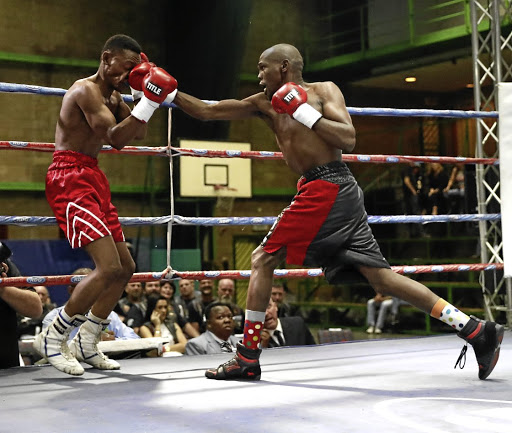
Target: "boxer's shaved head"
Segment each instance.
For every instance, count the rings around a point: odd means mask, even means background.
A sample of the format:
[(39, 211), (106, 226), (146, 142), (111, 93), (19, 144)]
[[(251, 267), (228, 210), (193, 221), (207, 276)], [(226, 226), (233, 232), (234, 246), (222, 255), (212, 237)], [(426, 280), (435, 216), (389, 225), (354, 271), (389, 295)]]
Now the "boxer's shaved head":
[(262, 57), (265, 57), (271, 61), (280, 62), (288, 60), (290, 64), (292, 69), (297, 72), (302, 72), (304, 63), (302, 56), (295, 46), (288, 44), (283, 43), (272, 46), (263, 52)]

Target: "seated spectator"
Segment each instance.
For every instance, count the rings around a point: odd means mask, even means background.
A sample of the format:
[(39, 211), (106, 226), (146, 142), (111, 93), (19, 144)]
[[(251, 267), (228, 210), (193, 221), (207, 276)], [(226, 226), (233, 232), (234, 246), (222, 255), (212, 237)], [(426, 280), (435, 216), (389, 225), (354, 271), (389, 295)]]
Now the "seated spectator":
[[(102, 333), (101, 337), (102, 341), (110, 341), (116, 339), (123, 340), (136, 339), (140, 338), (134, 331), (134, 330), (124, 324), (118, 314), (112, 311), (107, 318), (110, 322), (107, 327), (106, 331)], [(42, 325), (42, 330), (46, 329), (53, 321), (55, 317), (64, 307), (63, 305), (52, 310), (44, 317)], [(72, 273), (72, 275), (87, 275), (91, 273), (93, 269), (87, 268), (79, 268)], [(78, 283), (73, 283), (67, 286), (68, 295), (71, 295)], [(71, 340), (76, 334), (79, 328), (76, 328), (70, 333), (69, 340)]]
[(160, 287), (161, 289), (160, 281), (146, 281), (144, 285), (144, 291), (146, 298), (153, 295), (157, 296), (160, 295)]
[(143, 293), (143, 285), (139, 282), (130, 282), (126, 285), (125, 290), (126, 296), (122, 298), (118, 301), (118, 304), (122, 309), (124, 317), (124, 322), (128, 326), (134, 329), (134, 330), (138, 335), (140, 326), (144, 323), (144, 319), (147, 307), (147, 301)]
[(206, 325), (206, 331), (199, 336), (188, 341), (185, 351), (185, 355), (192, 355), (211, 354), (227, 352), (234, 352), (237, 344), (238, 340), (233, 334), (234, 328), (233, 313), (231, 309), (231, 304), (219, 301), (211, 302), (205, 309)]
[(171, 312), (176, 315), (176, 320), (179, 326), (181, 327), (187, 338), (192, 338), (196, 337), (200, 335), (199, 331), (194, 328), (190, 323), (188, 319), (188, 310), (185, 312), (183, 305), (175, 301), (175, 286), (173, 281), (165, 279), (163, 279), (159, 282), (160, 290), (160, 297), (166, 298), (171, 307)]
[(50, 297), (49, 292), (46, 286), (34, 286), (34, 288), (38, 294), (41, 300), (41, 302), (43, 306), (43, 311), (47, 311), (48, 312), (54, 308), (56, 308), (56, 304), (52, 302)]
[(217, 290), (218, 301), (226, 302), (231, 304), (231, 308), (233, 312), (233, 318), (235, 325), (235, 334), (239, 334), (243, 333), (243, 327), (245, 319), (245, 314), (244, 309), (236, 304), (235, 293), (235, 283), (233, 279), (227, 278), (219, 280)]
[(273, 301), (277, 304), (278, 308), (278, 317), (302, 316), (300, 310), (291, 306), (290, 304), (286, 302), (286, 291), (284, 285), (280, 283), (274, 282), (272, 286), (271, 293), (271, 297)]
[[(381, 334), (384, 328), (385, 322), (389, 313), (396, 315), (398, 313), (399, 299), (388, 296), (385, 297), (378, 293), (377, 293), (375, 297), (367, 301), (367, 328), (366, 332), (370, 334)], [(379, 308), (377, 319), (376, 318), (377, 308)]]
[[(160, 297), (159, 298), (151, 297), (148, 301), (148, 306), (146, 314), (146, 321), (140, 329), (140, 336), (143, 338), (162, 337), (170, 339), (169, 343), (165, 344), (163, 355), (168, 352), (185, 353), (185, 348), (187, 340), (183, 333), (181, 328), (173, 319), (171, 312), (171, 308), (166, 298)], [(155, 356), (156, 352), (151, 355)]]
[(277, 311), (278, 311), (277, 304), (271, 299), (270, 299), (265, 316), (264, 328), (261, 334), (261, 348), (269, 348), (283, 346), (289, 346), (312, 345), (316, 344), (314, 338), (302, 317), (298, 316), (286, 317), (278, 318)]
[(185, 310), (188, 310), (189, 305), (199, 294), (195, 292), (194, 282), (193, 280), (185, 279), (181, 279), (179, 282), (179, 295), (176, 300), (177, 303), (181, 303), (184, 306)]
[[(32, 318), (36, 318), (40, 316), (42, 312), (42, 305), (39, 297), (32, 287), (21, 288), (9, 286), (2, 286), (0, 292), (0, 369), (21, 366), (18, 342), (17, 321), (17, 314)], [(16, 267), (8, 258), (10, 255), (10, 251), (5, 244), (0, 243), (0, 252), (4, 260), (1, 264), (1, 269), (0, 274), (2, 278), (21, 276)]]
[(213, 292), (213, 281), (211, 280), (205, 279), (200, 281), (199, 287), (201, 294), (200, 298), (196, 297), (190, 302), (188, 306), (189, 320), (192, 326), (200, 333), (205, 332), (206, 328), (206, 323), (204, 317), (204, 310), (208, 304), (214, 301)]

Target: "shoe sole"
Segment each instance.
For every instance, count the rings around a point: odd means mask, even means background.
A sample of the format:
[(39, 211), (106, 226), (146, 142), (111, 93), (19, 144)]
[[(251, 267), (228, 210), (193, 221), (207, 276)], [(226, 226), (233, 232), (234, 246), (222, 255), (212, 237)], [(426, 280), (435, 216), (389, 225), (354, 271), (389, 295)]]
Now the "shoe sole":
[(55, 362), (53, 362), (52, 356), (47, 357), (46, 353), (44, 339), (44, 337), (36, 338), (33, 344), (33, 347), (38, 354), (42, 357), (47, 359), (48, 363), (58, 370), (66, 374), (74, 376), (80, 376), (84, 374), (83, 368), (77, 370), (73, 370), (68, 367), (62, 367)]
[(213, 370), (207, 370), (205, 373), (205, 377), (209, 379), (216, 380), (221, 380), (244, 381), (256, 381), (260, 380), (261, 376), (261, 372), (251, 375), (238, 376), (234, 375), (230, 377), (223, 371)]
[(495, 347), (495, 352), (494, 357), (490, 366), (481, 376), (479, 373), (479, 379), (481, 380), (485, 380), (492, 372), (499, 359), (501, 344), (503, 340), (504, 334), (504, 327), (501, 325), (496, 325), (495, 330), (496, 328), (496, 339), (498, 343), (496, 349)]

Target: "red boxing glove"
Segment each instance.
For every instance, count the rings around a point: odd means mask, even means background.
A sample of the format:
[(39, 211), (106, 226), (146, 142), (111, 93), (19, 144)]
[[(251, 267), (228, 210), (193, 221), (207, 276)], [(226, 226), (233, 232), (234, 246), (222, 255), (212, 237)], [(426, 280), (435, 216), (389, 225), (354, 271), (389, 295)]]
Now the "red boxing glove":
[(306, 126), (311, 129), (313, 126), (322, 116), (317, 110), (307, 103), (307, 93), (303, 88), (292, 82), (290, 82), (285, 84), (274, 93), (271, 103), (275, 111), (280, 114), (288, 114)]
[(143, 91), (144, 95), (132, 112), (132, 116), (145, 123), (149, 120), (153, 113), (169, 94), (177, 91), (177, 80), (169, 74), (164, 69), (152, 66), (147, 75), (142, 80)]
[[(143, 79), (149, 72), (151, 68), (155, 65), (146, 61), (135, 66), (131, 71), (128, 78), (129, 84), (134, 101), (141, 99), (143, 95)], [(141, 55), (142, 58), (142, 52)]]

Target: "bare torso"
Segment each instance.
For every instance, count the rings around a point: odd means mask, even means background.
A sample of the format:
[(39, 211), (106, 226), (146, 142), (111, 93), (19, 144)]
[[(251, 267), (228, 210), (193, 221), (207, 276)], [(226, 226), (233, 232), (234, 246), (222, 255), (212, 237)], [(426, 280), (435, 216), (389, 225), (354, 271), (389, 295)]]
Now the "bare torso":
[(107, 107), (116, 118), (118, 122), (124, 117), (120, 111), (120, 107), (122, 99), (120, 93), (114, 90), (102, 90), (102, 82), (98, 79), (96, 75), (90, 77), (78, 80), (71, 86), (64, 96), (56, 128), (55, 137), (55, 146), (56, 150), (69, 150), (79, 152), (96, 158), (105, 142), (100, 136), (96, 135), (85, 117), (84, 110), (80, 105), (92, 103), (97, 104), (98, 102)]
[[(342, 153), (340, 149), (331, 146), (324, 141), (315, 132), (304, 126), (288, 115), (281, 115), (275, 112), (270, 102), (263, 92), (249, 98), (257, 107), (262, 114), (262, 118), (273, 131), (275, 135), (278, 145), (283, 154), (284, 159), (288, 166), (296, 173), (301, 174), (317, 166), (325, 164), (332, 161), (340, 161)], [(317, 87), (324, 83), (312, 83), (307, 86), (308, 98), (308, 103), (323, 114), (323, 108), (317, 93)]]

